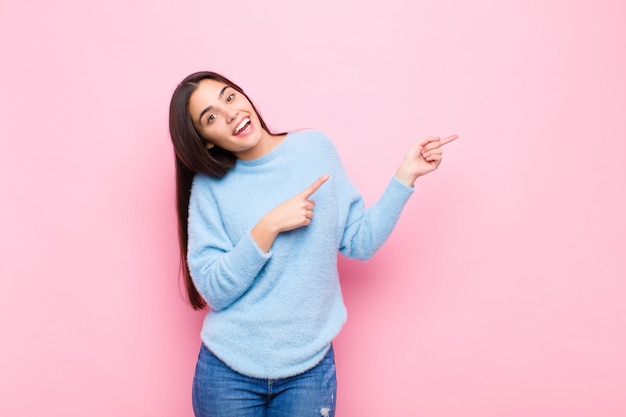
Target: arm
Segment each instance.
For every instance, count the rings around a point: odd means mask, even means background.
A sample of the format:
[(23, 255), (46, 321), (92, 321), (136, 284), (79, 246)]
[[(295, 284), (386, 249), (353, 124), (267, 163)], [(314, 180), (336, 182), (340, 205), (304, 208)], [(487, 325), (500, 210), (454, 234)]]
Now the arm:
[[(417, 142), (410, 147), (392, 179), (378, 201), (373, 205), (366, 209), (360, 194), (352, 192), (353, 197), (350, 206), (347, 225), (343, 235), (340, 250), (346, 256), (364, 260), (370, 259), (384, 243), (393, 230), (405, 205), (414, 189), (413, 185), (417, 178), (437, 169), (441, 162), (442, 156), (441, 146), (459, 137), (454, 135), (443, 139), (431, 137)], [(354, 188), (351, 184), (346, 187)]]
[(195, 285), (202, 296), (214, 310), (220, 310), (228, 307), (248, 290), (263, 267), (271, 256), (270, 249), (277, 235), (282, 232), (310, 225), (313, 217), (314, 202), (308, 198), (328, 179), (328, 175), (324, 175), (303, 191), (275, 208), (262, 217), (249, 233), (244, 235), (234, 246), (224, 228), (219, 211), (208, 187), (200, 185), (194, 187), (190, 199), (189, 216), (188, 264)]
[(237, 242), (233, 242), (225, 230), (217, 204), (208, 187), (200, 181), (195, 181), (190, 198), (188, 224), (188, 243), (187, 260), (190, 273), (197, 290), (213, 310), (221, 310), (226, 308), (245, 293), (252, 284), (259, 272), (271, 257), (271, 253), (265, 253), (258, 248), (249, 233), (243, 235)]
[(385, 242), (393, 230), (400, 216), (402, 210), (414, 190), (393, 177), (378, 201), (369, 207), (365, 209), (364, 200), (354, 186), (349, 207), (346, 225), (342, 238), (339, 249), (342, 254), (348, 257), (361, 260), (369, 260)]

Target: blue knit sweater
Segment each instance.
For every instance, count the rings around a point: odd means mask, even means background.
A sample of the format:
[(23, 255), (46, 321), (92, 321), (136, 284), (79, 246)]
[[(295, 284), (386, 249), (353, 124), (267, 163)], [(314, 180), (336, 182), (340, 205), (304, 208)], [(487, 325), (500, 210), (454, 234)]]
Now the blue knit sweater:
[[(203, 342), (213, 353), (234, 370), (250, 377), (276, 379), (299, 374), (315, 366), (324, 356), (347, 318), (337, 272), (337, 251), (348, 257), (367, 260), (379, 249), (391, 233), (404, 206), (413, 190), (393, 177), (378, 202), (365, 209), (362, 197), (347, 175), (332, 142), (320, 132), (308, 130), (290, 133), (274, 150), (258, 159), (250, 161), (239, 160), (225, 177), (218, 179), (200, 174), (195, 176), (190, 197), (189, 216), (188, 264), (194, 284), (210, 307), (203, 324), (201, 335)], [(279, 234), (268, 253), (263, 253), (251, 237), (250, 231), (267, 212), (303, 190), (324, 174), (329, 174), (331, 178), (310, 198), (315, 200), (315, 217), (311, 225)]]

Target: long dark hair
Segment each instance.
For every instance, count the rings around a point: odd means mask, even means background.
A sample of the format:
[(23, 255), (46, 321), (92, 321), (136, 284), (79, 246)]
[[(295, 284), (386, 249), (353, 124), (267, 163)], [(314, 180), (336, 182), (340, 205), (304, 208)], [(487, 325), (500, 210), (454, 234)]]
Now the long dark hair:
[(198, 292), (191, 278), (187, 262), (188, 238), (188, 211), (191, 188), (193, 179), (196, 173), (203, 173), (213, 177), (222, 178), (236, 163), (236, 156), (231, 152), (215, 146), (207, 151), (206, 142), (197, 131), (194, 126), (189, 111), (189, 100), (201, 80), (209, 79), (221, 82), (231, 87), (248, 98), (259, 119), (262, 128), (271, 134), (259, 112), (241, 88), (225, 77), (214, 72), (204, 71), (194, 73), (186, 77), (176, 88), (171, 99), (169, 113), (169, 130), (175, 153), (176, 185), (176, 193), (180, 256), (180, 266), (186, 289), (189, 303), (196, 310), (200, 310), (207, 306), (206, 302)]

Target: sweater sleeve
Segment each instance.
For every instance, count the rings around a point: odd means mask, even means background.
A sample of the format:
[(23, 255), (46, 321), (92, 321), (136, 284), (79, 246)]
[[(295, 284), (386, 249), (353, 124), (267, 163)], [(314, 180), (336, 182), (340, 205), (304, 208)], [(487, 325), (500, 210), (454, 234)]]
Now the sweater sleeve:
[(216, 311), (225, 309), (244, 294), (252, 284), (255, 278), (271, 256), (271, 252), (263, 253), (258, 247), (249, 233), (244, 234), (238, 242), (232, 242), (225, 231), (217, 205), (208, 186), (201, 180), (196, 179), (192, 188), (189, 205), (188, 230), (188, 245), (187, 260), (191, 276), (196, 288), (212, 309)]
[(346, 174), (342, 172), (345, 192), (341, 192), (342, 197), (348, 200), (342, 204), (347, 204), (347, 219), (339, 250), (345, 256), (361, 260), (368, 260), (380, 249), (392, 232), (408, 199), (412, 194), (414, 189), (405, 185), (393, 176), (385, 190), (377, 202), (366, 209), (363, 198)]

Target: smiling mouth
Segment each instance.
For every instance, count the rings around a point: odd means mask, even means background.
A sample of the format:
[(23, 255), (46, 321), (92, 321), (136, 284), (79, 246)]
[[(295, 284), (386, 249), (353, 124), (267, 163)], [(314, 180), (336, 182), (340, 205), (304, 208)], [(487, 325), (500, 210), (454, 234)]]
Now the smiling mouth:
[(250, 129), (251, 123), (250, 118), (246, 116), (239, 124), (232, 133), (236, 136), (239, 135), (244, 134)]

